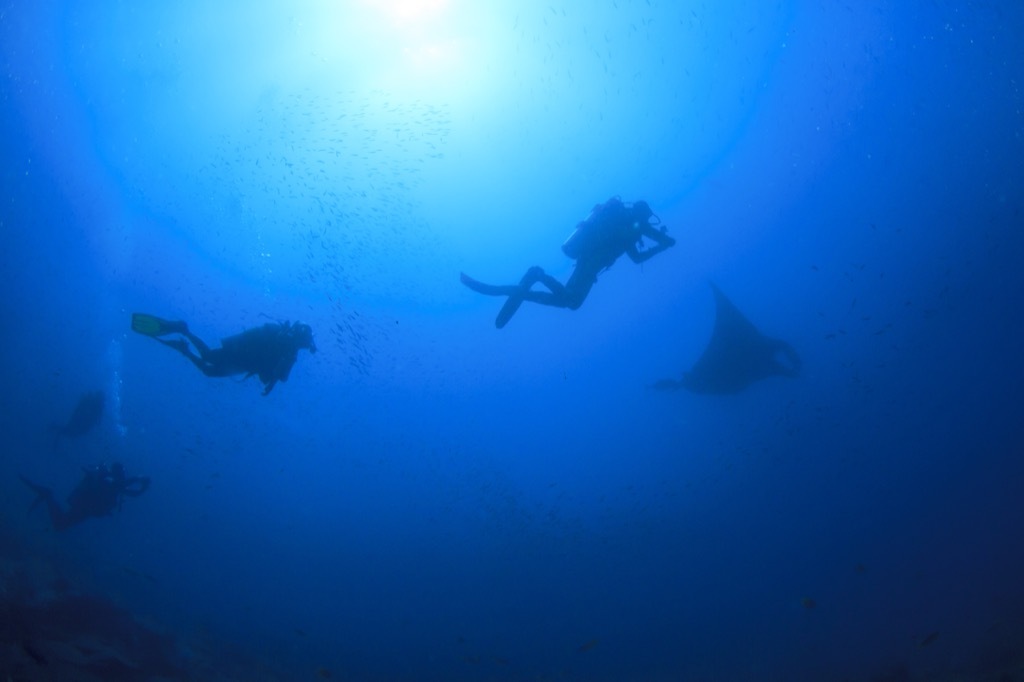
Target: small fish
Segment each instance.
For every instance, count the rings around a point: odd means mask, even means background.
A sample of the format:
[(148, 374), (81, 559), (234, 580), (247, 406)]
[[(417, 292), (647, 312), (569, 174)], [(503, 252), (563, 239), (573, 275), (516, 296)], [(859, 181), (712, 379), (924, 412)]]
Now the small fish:
[(939, 631), (933, 631), (920, 640), (918, 644), (921, 648), (929, 645), (933, 643), (938, 639), (939, 635)]
[(599, 641), (595, 638), (586, 642), (578, 647), (577, 650), (578, 653), (584, 653), (589, 651), (593, 649)]
[(814, 609), (817, 605), (815, 599), (808, 597), (804, 597), (800, 600), (802, 606), (806, 609)]

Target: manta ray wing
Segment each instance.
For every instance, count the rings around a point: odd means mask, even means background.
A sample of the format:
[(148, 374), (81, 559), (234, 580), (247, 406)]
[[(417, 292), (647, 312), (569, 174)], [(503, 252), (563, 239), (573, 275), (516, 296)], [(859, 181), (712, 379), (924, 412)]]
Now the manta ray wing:
[(662, 381), (654, 386), (661, 388), (684, 388), (699, 393), (726, 394), (739, 392), (754, 382), (772, 376), (797, 376), (800, 368), (799, 358), (789, 343), (763, 335), (725, 295), (717, 286), (711, 283), (716, 305), (716, 318), (711, 338), (701, 356), (681, 381)]

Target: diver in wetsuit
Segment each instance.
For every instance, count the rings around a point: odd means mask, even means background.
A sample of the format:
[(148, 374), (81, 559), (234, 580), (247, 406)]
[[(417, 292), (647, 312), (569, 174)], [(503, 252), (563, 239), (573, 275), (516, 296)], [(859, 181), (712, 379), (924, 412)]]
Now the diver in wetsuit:
[[(495, 321), (496, 328), (504, 327), (524, 301), (574, 310), (580, 307), (602, 271), (612, 266), (621, 255), (626, 254), (634, 263), (642, 263), (674, 245), (676, 241), (667, 235), (665, 227), (657, 228), (658, 221), (646, 201), (638, 201), (627, 207), (618, 197), (613, 197), (604, 203), (596, 205), (587, 219), (578, 224), (575, 231), (562, 246), (563, 253), (576, 261), (572, 275), (564, 285), (538, 266), (531, 267), (517, 285), (491, 285), (480, 282), (461, 272), (460, 280), (468, 287), (482, 294), (508, 297)], [(654, 242), (653, 246), (641, 250), (645, 238)], [(535, 290), (531, 287), (538, 283), (542, 284), (547, 290)]]
[[(244, 374), (246, 378), (256, 375), (264, 385), (263, 396), (269, 394), (278, 381), (287, 381), (300, 349), (307, 349), (312, 353), (316, 352), (311, 326), (300, 323), (269, 323), (223, 339), (219, 348), (212, 348), (191, 332), (184, 321), (167, 321), (148, 314), (134, 313), (132, 319), (132, 329), (180, 352), (206, 375), (212, 377), (222, 377)], [(161, 337), (170, 334), (180, 334), (182, 338), (166, 340)]]
[(20, 479), (36, 493), (37, 498), (32, 507), (41, 501), (45, 503), (54, 529), (60, 532), (89, 518), (109, 515), (116, 509), (120, 509), (124, 496), (137, 497), (145, 493), (151, 483), (148, 477), (126, 477), (123, 465), (116, 461), (108, 467), (102, 464), (89, 468), (83, 469), (83, 478), (67, 498), (67, 510), (55, 500), (51, 489), (36, 484), (21, 475)]

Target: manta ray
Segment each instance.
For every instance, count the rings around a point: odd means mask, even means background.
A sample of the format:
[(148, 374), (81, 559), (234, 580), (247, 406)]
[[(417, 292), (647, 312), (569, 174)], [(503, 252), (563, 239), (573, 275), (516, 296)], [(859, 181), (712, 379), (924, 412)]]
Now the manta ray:
[(696, 393), (709, 394), (727, 394), (738, 393), (754, 382), (773, 376), (798, 377), (801, 369), (801, 360), (791, 345), (784, 341), (766, 336), (757, 329), (722, 292), (717, 286), (711, 283), (716, 305), (716, 318), (712, 336), (703, 353), (689, 372), (685, 372), (680, 380), (662, 379), (652, 386), (660, 390), (684, 388)]
[(96, 426), (102, 417), (104, 405), (104, 394), (103, 390), (96, 390), (82, 395), (68, 421), (63, 425), (53, 425), (53, 431), (55, 435), (55, 443), (61, 436), (74, 438), (84, 435)]

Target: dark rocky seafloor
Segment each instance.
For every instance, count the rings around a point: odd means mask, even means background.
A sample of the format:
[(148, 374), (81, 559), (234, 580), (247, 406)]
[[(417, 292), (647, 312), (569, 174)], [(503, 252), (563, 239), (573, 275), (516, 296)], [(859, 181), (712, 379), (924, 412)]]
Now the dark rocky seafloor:
[(197, 636), (188, 641), (142, 620), (104, 596), (80, 591), (73, 582), (62, 576), (47, 560), (29, 553), (7, 539), (0, 543), (0, 682), (159, 682), (185, 680), (257, 680), (272, 682), (289, 678), (259, 661), (250, 660), (230, 647)]

